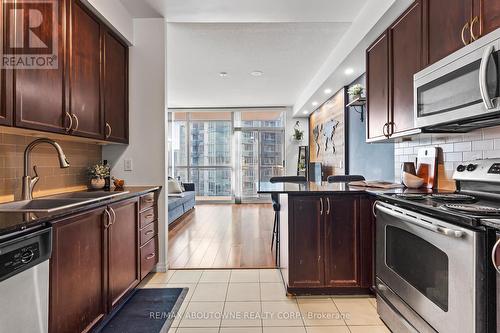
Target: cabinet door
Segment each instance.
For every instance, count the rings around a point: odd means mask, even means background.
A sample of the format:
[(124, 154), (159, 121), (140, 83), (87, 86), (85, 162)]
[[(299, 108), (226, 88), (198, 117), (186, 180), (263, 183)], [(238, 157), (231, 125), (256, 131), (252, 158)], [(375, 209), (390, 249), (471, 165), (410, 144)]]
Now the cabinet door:
[(105, 233), (103, 216), (105, 211), (101, 208), (54, 223), (53, 234), (53, 251), (50, 266), (50, 298), (49, 331), (53, 333), (80, 332), (87, 331), (104, 316), (106, 310), (105, 301), (106, 297), (105, 284), (104, 254), (105, 250), (104, 237)]
[(109, 228), (108, 235), (109, 294), (109, 298), (110, 306), (115, 306), (124, 295), (139, 283), (139, 251), (138, 228), (138, 199), (122, 202), (110, 206), (110, 211), (114, 221)]
[(84, 7), (79, 0), (71, 0), (70, 18), (71, 18), (69, 41), (70, 46), (69, 57), (70, 76), (69, 81), (70, 107), (71, 112), (74, 118), (73, 133), (75, 135), (91, 138), (104, 139), (104, 114), (102, 110), (100, 101), (101, 81), (101, 44), (100, 23), (97, 18)]
[[(47, 131), (57, 133), (64, 133), (66, 124), (69, 123), (69, 118), (65, 116), (65, 89), (64, 85), (65, 67), (64, 51), (65, 47), (64, 25), (65, 9), (65, 1), (58, 1), (57, 30), (57, 41), (53, 40), (53, 30), (42, 28), (30, 33), (35, 35), (39, 40), (47, 45), (54, 47), (57, 45), (57, 50), (53, 50), (57, 56), (57, 66), (45, 69), (44, 68), (36, 69), (29, 68), (25, 69), (15, 68), (14, 93), (13, 99), (15, 116), (15, 125), (19, 127), (37, 130)], [(36, 6), (43, 18), (51, 18), (53, 8), (50, 4), (45, 6)], [(17, 7), (25, 8), (25, 14), (29, 9), (32, 4), (25, 2), (18, 2)], [(48, 48), (41, 48), (40, 51), (30, 49), (30, 54), (45, 54)]]
[(462, 29), (464, 33), (463, 36), (466, 43), (470, 42), (471, 38), (469, 29), (465, 26), (471, 22), (472, 16), (472, 0), (424, 0), (424, 44), (426, 48), (426, 62), (429, 65), (447, 56), (465, 45), (462, 39)]
[(127, 79), (128, 75), (128, 47), (120, 42), (110, 31), (106, 30), (103, 37), (104, 43), (104, 81), (103, 85), (104, 95), (104, 104), (106, 128), (106, 140), (124, 143), (128, 143), (128, 83)]
[(473, 32), (476, 37), (485, 35), (499, 28), (500, 28), (500, 1), (496, 0), (474, 0), (474, 17), (478, 18), (479, 22), (475, 23), (473, 27)]
[[(12, 125), (12, 106), (9, 98), (12, 94), (12, 84), (11, 77), (12, 71), (0, 68), (0, 125)], [(0, 49), (0, 55), (3, 59), (3, 49), (5, 49), (8, 33), (7, 29), (5, 11), (4, 4), (2, 1), (0, 4), (0, 19), (1, 17), (0, 32), (1, 40), (4, 44)]]
[(384, 131), (389, 120), (389, 98), (388, 67), (389, 63), (388, 54), (388, 35), (385, 33), (367, 49), (367, 135), (367, 139), (385, 138)]
[(289, 202), (291, 215), (289, 226), (289, 252), (290, 256), (289, 261), (289, 281), (290, 287), (300, 288), (303, 287), (319, 287), (323, 285), (324, 279), (324, 269), (322, 253), (323, 251), (323, 221), (322, 206), (320, 197), (314, 196), (303, 196), (299, 197), (289, 196)]
[(422, 69), (422, 7), (420, 1), (416, 1), (389, 29), (390, 51), (390, 74), (391, 96), (391, 112), (392, 120), (391, 133), (400, 133), (414, 128), (413, 81), (413, 75)]
[(325, 284), (332, 287), (360, 287), (360, 281), (359, 240), (359, 197), (348, 196), (329, 197), (329, 204), (327, 203), (325, 223)]
[(375, 283), (375, 240), (375, 217), (373, 214), (373, 206), (376, 200), (373, 196), (363, 196), (360, 200), (359, 219), (360, 233), (360, 284), (362, 288), (372, 288)]

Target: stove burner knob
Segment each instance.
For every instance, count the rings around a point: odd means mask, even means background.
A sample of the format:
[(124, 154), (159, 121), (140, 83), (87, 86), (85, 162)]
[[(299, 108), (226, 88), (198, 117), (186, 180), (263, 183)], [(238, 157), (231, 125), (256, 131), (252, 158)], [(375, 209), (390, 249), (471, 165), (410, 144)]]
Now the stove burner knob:
[(475, 170), (477, 168), (477, 164), (469, 164), (466, 169), (467, 169), (467, 171), (471, 172)]
[(462, 172), (466, 170), (466, 166), (463, 165), (459, 165), (456, 170), (459, 172)]

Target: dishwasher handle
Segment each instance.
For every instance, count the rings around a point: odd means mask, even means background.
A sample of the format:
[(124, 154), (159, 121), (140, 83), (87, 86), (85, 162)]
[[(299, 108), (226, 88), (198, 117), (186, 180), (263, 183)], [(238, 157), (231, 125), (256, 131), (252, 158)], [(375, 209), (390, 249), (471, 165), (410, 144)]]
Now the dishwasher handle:
[(380, 205), (376, 205), (375, 209), (383, 212), (389, 215), (402, 220), (406, 222), (420, 227), (431, 231), (437, 233), (450, 237), (458, 238), (462, 238), (464, 234), (464, 231), (444, 227), (436, 225), (429, 221), (411, 216), (402, 212), (397, 211), (386, 207), (379, 204)]

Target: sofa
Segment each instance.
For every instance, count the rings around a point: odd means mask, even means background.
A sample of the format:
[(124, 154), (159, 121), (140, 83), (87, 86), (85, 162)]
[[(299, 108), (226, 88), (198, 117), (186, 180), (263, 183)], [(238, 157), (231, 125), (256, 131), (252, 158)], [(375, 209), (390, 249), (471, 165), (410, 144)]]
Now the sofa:
[(195, 204), (195, 187), (194, 183), (183, 183), (185, 191), (181, 193), (177, 194), (168, 194), (168, 223), (169, 225), (175, 221), (194, 208)]

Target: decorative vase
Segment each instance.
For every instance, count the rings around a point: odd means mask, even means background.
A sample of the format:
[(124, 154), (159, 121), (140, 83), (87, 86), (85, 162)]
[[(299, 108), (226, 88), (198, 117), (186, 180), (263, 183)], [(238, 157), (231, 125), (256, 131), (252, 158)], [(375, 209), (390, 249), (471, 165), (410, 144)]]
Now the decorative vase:
[(92, 178), (90, 181), (91, 188), (94, 189), (98, 190), (99, 189), (103, 189), (105, 185), (105, 179), (101, 178)]

